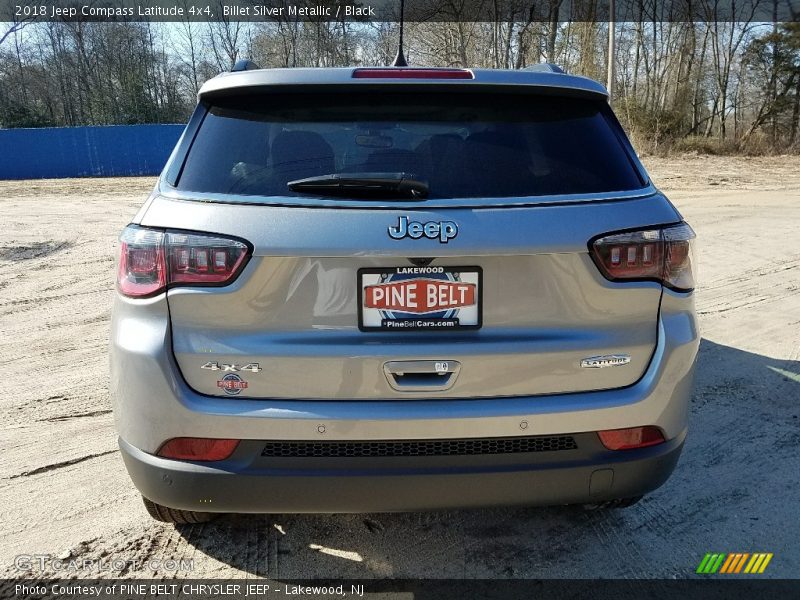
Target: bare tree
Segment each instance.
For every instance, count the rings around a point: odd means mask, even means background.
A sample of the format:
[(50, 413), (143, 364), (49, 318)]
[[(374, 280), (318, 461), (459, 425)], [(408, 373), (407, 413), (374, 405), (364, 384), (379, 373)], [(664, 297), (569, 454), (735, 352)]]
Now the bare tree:
[[(247, 56), (268, 67), (388, 65), (397, 51), (397, 23), (308, 20), (288, 16), (256, 25), (226, 19), (211, 25), (187, 21), (172, 23), (16, 22), (3, 29), (0, 51), (0, 127), (179, 121), (186, 119), (203, 81), (230, 67), (239, 59)], [(615, 104), (626, 127), (644, 151), (684, 146), (683, 138), (699, 136), (729, 148), (752, 148), (755, 140), (769, 139), (772, 148), (798, 148), (800, 121), (800, 24), (764, 23), (760, 3), (768, 3), (776, 22), (775, 0), (696, 0), (666, 3), (659, 0), (629, 0), (627, 21), (616, 24)], [(505, 68), (521, 68), (540, 61), (558, 62), (569, 71), (602, 79), (610, 56), (606, 49), (607, 26), (598, 21), (602, 0), (581, 2), (513, 0), (430, 0), (425, 21), (406, 23), (406, 49), (410, 64)], [(704, 10), (705, 20), (697, 21), (689, 6)], [(485, 21), (476, 20), (476, 9)]]
[(28, 25), (33, 22), (32, 18), (24, 18), (26, 19), (12, 21), (10, 25), (6, 29), (0, 38), (0, 46), (10, 36), (15, 35)]

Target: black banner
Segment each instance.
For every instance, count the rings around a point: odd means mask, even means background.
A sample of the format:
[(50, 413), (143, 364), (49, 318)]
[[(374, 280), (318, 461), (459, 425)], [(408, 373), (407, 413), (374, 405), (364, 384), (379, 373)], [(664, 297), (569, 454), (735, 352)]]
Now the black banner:
[[(604, 22), (612, 19), (618, 22), (665, 22), (669, 21), (734, 22), (786, 22), (800, 20), (800, 0), (458, 0), (406, 0), (404, 18), (410, 22), (510, 22), (523, 23), (564, 21), (577, 22)], [(294, 22), (299, 21), (371, 22), (395, 22), (400, 18), (400, 0), (66, 0), (0, 0), (0, 21), (10, 22), (26, 20), (107, 22), (126, 21), (178, 22), (185, 21)]]
[(778, 580), (758, 579), (734, 575), (727, 578), (670, 580), (444, 580), (287, 580), (283, 581), (251, 579), (233, 580), (198, 580), (182, 579), (160, 580), (37, 580), (9, 579), (0, 581), (0, 598), (54, 600), (175, 600), (179, 599), (214, 600), (284, 600), (289, 598), (344, 599), (429, 600), (455, 598), (466, 600), (530, 600), (543, 599), (554, 600), (584, 598), (607, 600), (726, 600), (751, 599), (767, 596), (772, 600), (794, 599), (800, 596), (800, 580)]

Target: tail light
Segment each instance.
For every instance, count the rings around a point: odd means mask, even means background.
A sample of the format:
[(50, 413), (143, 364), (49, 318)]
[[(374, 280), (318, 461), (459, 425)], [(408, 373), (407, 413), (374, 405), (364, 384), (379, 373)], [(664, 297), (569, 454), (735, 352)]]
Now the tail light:
[(159, 457), (181, 460), (204, 461), (217, 461), (229, 458), (239, 444), (239, 440), (231, 439), (189, 438), (173, 438), (164, 443), (157, 453)]
[(691, 291), (695, 286), (693, 271), (693, 241), (696, 235), (688, 224), (682, 223), (674, 226), (642, 230), (604, 236), (594, 241), (591, 246), (592, 257), (604, 276), (611, 280), (655, 280), (670, 288), (680, 291)]
[(660, 444), (666, 441), (662, 432), (658, 427), (652, 426), (644, 426), (624, 429), (608, 430), (598, 432), (599, 439), (605, 447), (610, 450), (626, 450), (646, 447)]
[(150, 229), (136, 226), (129, 226), (124, 230), (120, 239), (121, 245), (118, 272), (118, 289), (124, 295), (131, 297), (145, 297), (160, 293), (168, 287), (183, 285), (226, 285), (233, 281), (243, 267), (249, 255), (249, 245), (239, 240), (217, 236)]

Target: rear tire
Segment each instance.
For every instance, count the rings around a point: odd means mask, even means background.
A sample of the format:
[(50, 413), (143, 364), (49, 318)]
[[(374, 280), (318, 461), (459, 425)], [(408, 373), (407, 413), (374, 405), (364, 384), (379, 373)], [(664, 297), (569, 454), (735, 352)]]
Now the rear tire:
[(176, 509), (164, 506), (151, 501), (145, 497), (141, 497), (148, 513), (154, 519), (163, 522), (177, 524), (194, 524), (208, 522), (220, 516), (214, 513), (200, 512)]
[(639, 502), (644, 496), (634, 496), (634, 497), (615, 499), (592, 504), (584, 504), (583, 507), (585, 511), (596, 511), (610, 509), (617, 509), (629, 507)]

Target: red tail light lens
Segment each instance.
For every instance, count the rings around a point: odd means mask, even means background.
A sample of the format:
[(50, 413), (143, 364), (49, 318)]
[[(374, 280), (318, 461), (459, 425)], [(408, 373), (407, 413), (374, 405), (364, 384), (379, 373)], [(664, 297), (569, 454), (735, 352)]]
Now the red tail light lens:
[(474, 79), (474, 75), (472, 71), (468, 69), (448, 68), (408, 68), (392, 67), (390, 68), (358, 68), (353, 71), (353, 78), (397, 79), (457, 79), (461, 80)]
[(693, 259), (695, 232), (685, 223), (678, 226), (663, 229), (662, 234), (664, 241), (664, 280), (667, 285), (678, 290), (690, 290), (695, 287), (694, 266), (694, 257)]
[(591, 247), (593, 259), (605, 277), (611, 280), (655, 280), (670, 288), (680, 291), (691, 291), (695, 286), (692, 257), (695, 234), (688, 224), (683, 223), (666, 228), (651, 229), (608, 235), (595, 240)]
[(168, 287), (179, 285), (224, 285), (230, 283), (241, 270), (249, 255), (249, 248), (243, 241), (223, 237), (198, 234), (156, 230), (129, 225), (120, 237), (121, 249), (118, 272), (118, 288), (122, 294), (131, 297), (145, 297), (160, 293)]
[(165, 289), (167, 282), (167, 273), (164, 254), (164, 232), (139, 228), (127, 227), (120, 238), (121, 246), (117, 281), (119, 291), (124, 295), (134, 297), (142, 297), (155, 294)]
[(174, 232), (167, 232), (166, 239), (169, 282), (194, 284), (227, 282), (238, 271), (248, 254), (248, 247), (242, 242), (231, 239), (194, 234), (186, 234)]
[(173, 438), (164, 443), (157, 453), (160, 457), (180, 460), (203, 461), (217, 461), (229, 458), (239, 444), (239, 440), (229, 439), (187, 438)]
[(599, 431), (598, 435), (603, 445), (610, 450), (626, 450), (646, 447), (660, 444), (666, 441), (662, 432), (658, 427), (652, 426), (639, 427), (613, 430)]

